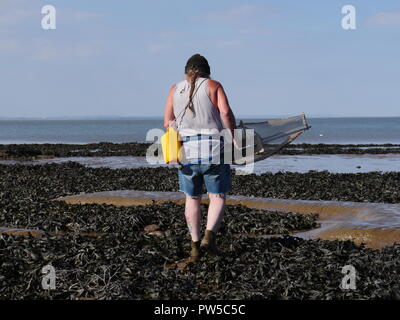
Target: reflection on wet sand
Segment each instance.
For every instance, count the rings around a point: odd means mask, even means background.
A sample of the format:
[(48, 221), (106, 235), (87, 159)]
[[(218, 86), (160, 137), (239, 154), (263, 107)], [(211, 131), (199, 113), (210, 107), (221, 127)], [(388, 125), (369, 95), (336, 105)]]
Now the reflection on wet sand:
[[(47, 235), (65, 235), (66, 233), (67, 232), (56, 231), (52, 232), (48, 232), (41, 230), (26, 229), (20, 228), (8, 228), (0, 227), (0, 234), (3, 234), (15, 236), (37, 237), (41, 237)], [(104, 234), (91, 232), (89, 233), (78, 233), (82, 236), (87, 237), (96, 238), (106, 235)]]
[(374, 249), (379, 249), (391, 245), (395, 242), (400, 242), (400, 230), (387, 228), (388, 229), (373, 229), (369, 228), (361, 229), (351, 228), (347, 228), (344, 226), (338, 226), (331, 228), (321, 229), (319, 233), (314, 233), (314, 237), (319, 238), (325, 240), (340, 240), (344, 241), (349, 240), (353, 241), (357, 244), (364, 243), (368, 247)]
[(3, 234), (19, 236), (25, 236), (40, 237), (45, 235), (46, 234), (44, 231), (40, 230), (25, 229), (11, 228), (6, 228), (0, 227), (0, 233)]

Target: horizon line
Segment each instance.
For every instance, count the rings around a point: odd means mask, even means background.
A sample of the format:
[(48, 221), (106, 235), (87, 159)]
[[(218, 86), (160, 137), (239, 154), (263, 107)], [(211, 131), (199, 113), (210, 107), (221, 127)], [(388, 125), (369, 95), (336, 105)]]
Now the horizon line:
[[(164, 116), (113, 116), (65, 116), (43, 117), (4, 117), (0, 117), (0, 121), (25, 120), (49, 121), (64, 120), (143, 120), (145, 119), (162, 120)], [(400, 118), (400, 115), (392, 116), (355, 116), (333, 115), (309, 115), (305, 114), (308, 119), (315, 118), (367, 118)], [(290, 114), (285, 114), (281, 115), (264, 115), (266, 116), (258, 115), (236, 115), (235, 117), (238, 119), (262, 119), (285, 118), (290, 117), (298, 115)]]

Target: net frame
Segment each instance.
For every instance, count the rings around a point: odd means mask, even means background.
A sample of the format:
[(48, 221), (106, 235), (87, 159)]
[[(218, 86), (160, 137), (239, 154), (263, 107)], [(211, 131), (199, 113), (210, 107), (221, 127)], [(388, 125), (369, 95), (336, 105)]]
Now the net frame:
[[(236, 129), (244, 130), (249, 129), (254, 129), (254, 144), (249, 148), (245, 143), (243, 137), (241, 145), (245, 145), (241, 149), (242, 154), (245, 154), (239, 159), (234, 158), (234, 164), (239, 165), (245, 165), (252, 162), (258, 162), (274, 155), (296, 139), (303, 133), (311, 128), (304, 113), (300, 114), (300, 115), (287, 118), (274, 119), (258, 122), (244, 122), (242, 119)], [(255, 150), (251, 152), (246, 152), (249, 150)], [(245, 138), (245, 133), (241, 135)], [(275, 144), (270, 143), (275, 141)]]

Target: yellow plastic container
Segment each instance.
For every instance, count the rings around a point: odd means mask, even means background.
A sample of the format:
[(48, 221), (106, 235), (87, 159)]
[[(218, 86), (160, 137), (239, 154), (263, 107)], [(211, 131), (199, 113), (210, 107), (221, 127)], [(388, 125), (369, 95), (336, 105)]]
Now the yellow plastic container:
[(163, 155), (164, 162), (167, 164), (172, 164), (179, 163), (180, 160), (182, 156), (181, 152), (182, 142), (180, 139), (179, 133), (174, 129), (170, 127), (170, 128), (167, 129), (165, 134), (161, 137), (161, 143)]

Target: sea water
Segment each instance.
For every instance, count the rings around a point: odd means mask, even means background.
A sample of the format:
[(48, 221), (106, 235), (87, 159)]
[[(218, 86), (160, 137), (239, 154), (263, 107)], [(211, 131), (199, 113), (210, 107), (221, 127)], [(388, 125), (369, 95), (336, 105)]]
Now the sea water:
[[(102, 142), (112, 142), (116, 143), (129, 142), (145, 142), (148, 130), (155, 128), (163, 129), (163, 119), (114, 120), (0, 120), (0, 144), (23, 143), (56, 143), (79, 144)], [(314, 118), (308, 119), (312, 128), (298, 138), (294, 143), (308, 143), (315, 144), (319, 143), (336, 144), (364, 144), (371, 143), (378, 144), (387, 143), (400, 144), (400, 116), (391, 118)], [(261, 121), (266, 119), (247, 119), (247, 121)]]

